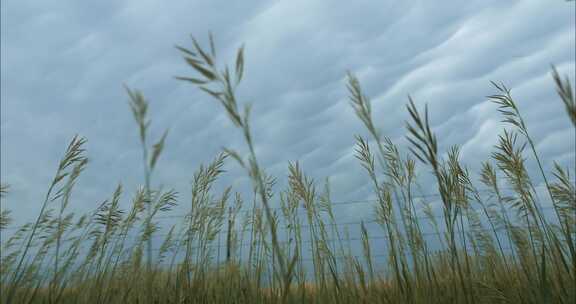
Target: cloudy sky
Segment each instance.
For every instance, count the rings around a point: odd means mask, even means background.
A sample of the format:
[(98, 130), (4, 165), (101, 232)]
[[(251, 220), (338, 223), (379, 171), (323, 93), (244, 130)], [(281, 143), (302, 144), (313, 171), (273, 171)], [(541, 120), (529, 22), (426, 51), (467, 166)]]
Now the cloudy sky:
[[(238, 92), (242, 103), (249, 100), (253, 105), (253, 127), (257, 153), (263, 167), (278, 179), (277, 191), (285, 187), (288, 161), (299, 160), (305, 171), (320, 182), (330, 176), (335, 201), (363, 200), (372, 196), (367, 176), (354, 157), (354, 134), (368, 135), (348, 103), (345, 71), (355, 72), (373, 103), (373, 113), (378, 128), (406, 152), (405, 129), (407, 95), (411, 94), (419, 107), (429, 104), (433, 129), (437, 134), (442, 152), (455, 143), (462, 147), (462, 161), (476, 172), (480, 161), (488, 158), (504, 127), (494, 105), (485, 96), (496, 93), (489, 81), (500, 81), (510, 87), (548, 170), (553, 160), (575, 169), (575, 135), (551, 80), (550, 64), (556, 65), (561, 73), (575, 80), (575, 4), (561, 0), (393, 1), (324, 1), (316, 0), (268, 1), (173, 1), (137, 0), (115, 1), (1, 1), (1, 180), (12, 187), (3, 208), (12, 209), (16, 225), (35, 218), (66, 145), (76, 133), (86, 137), (90, 164), (78, 183), (71, 208), (86, 212), (110, 196), (118, 183), (125, 185), (124, 205), (143, 179), (138, 134), (122, 84), (141, 90), (150, 102), (152, 138), (157, 139), (166, 128), (171, 129), (152, 184), (170, 186), (180, 192), (180, 212), (187, 209), (192, 175), (201, 163), (208, 163), (224, 146), (246, 152), (239, 130), (235, 129), (219, 105), (193, 86), (174, 80), (173, 76), (193, 76), (174, 45), (191, 47), (190, 34), (206, 45), (209, 30), (214, 33), (219, 63), (233, 62), (236, 49), (245, 43), (246, 66), (244, 80)], [(231, 184), (250, 199), (245, 174), (230, 160), (218, 189)], [(341, 217), (363, 219), (371, 217), (371, 206), (342, 206)], [(433, 192), (433, 186), (424, 182), (422, 192)], [(424, 181), (430, 170), (424, 167), (420, 172)], [(535, 165), (529, 157), (532, 173)]]

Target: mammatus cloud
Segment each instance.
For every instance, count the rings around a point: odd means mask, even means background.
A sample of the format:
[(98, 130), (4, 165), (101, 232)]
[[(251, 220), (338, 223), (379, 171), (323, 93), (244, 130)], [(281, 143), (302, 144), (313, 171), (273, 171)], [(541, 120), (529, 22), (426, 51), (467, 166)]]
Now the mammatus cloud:
[[(279, 179), (278, 190), (285, 186), (288, 161), (300, 160), (304, 171), (320, 182), (330, 175), (334, 200), (343, 201), (374, 197), (364, 171), (354, 157), (354, 134), (368, 135), (347, 102), (346, 71), (355, 72), (372, 101), (374, 118), (379, 129), (406, 151), (404, 120), (409, 119), (405, 107), (409, 93), (420, 107), (429, 104), (432, 124), (443, 152), (456, 143), (462, 147), (462, 160), (476, 173), (481, 160), (486, 160), (504, 127), (494, 105), (485, 96), (496, 93), (489, 81), (501, 81), (510, 87), (549, 171), (552, 160), (574, 169), (574, 131), (554, 90), (549, 64), (555, 64), (561, 73), (575, 79), (573, 3), (534, 1), (478, 1), (459, 3), (419, 1), (386, 3), (365, 1), (336, 5), (327, 1), (255, 1), (232, 4), (228, 1), (172, 1), (168, 7), (159, 1), (102, 1), (95, 5), (71, 1), (50, 1), (39, 5), (30, 1), (2, 3), (2, 52), (1, 179), (13, 187), (5, 206), (12, 210), (18, 224), (33, 218), (68, 140), (76, 133), (87, 137), (90, 164), (78, 183), (73, 207), (85, 213), (110, 196), (119, 181), (125, 185), (124, 202), (142, 181), (141, 156), (135, 127), (122, 84), (141, 90), (150, 101), (152, 138), (158, 138), (167, 127), (171, 129), (153, 183), (174, 186), (181, 194), (182, 211), (186, 209), (192, 174), (200, 164), (210, 161), (224, 146), (245, 151), (240, 136), (217, 103), (190, 86), (172, 78), (191, 74), (172, 45), (190, 46), (189, 33), (204, 41), (209, 30), (215, 34), (220, 63), (232, 62), (235, 50), (244, 42), (246, 46), (246, 75), (238, 93), (242, 102), (253, 102), (253, 127), (257, 152), (264, 167)], [(237, 165), (230, 161), (220, 187), (232, 183), (249, 198), (248, 185)], [(342, 208), (342, 217), (369, 217), (373, 208)], [(424, 186), (422, 192), (433, 192), (433, 186)], [(427, 167), (419, 172), (426, 179)]]

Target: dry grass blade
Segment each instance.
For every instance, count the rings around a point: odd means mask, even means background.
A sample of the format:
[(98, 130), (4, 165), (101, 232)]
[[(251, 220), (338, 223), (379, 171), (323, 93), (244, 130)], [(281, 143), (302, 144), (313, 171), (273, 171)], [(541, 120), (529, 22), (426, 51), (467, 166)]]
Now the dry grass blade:
[(558, 94), (561, 98), (565, 106), (565, 109), (573, 125), (576, 127), (576, 102), (569, 78), (562, 79), (557, 70), (555, 66), (552, 66), (552, 74), (554, 81), (556, 85), (556, 90)]
[(11, 224), (12, 220), (10, 216), (11, 211), (6, 209), (4, 205), (5, 200), (1, 199), (5, 197), (9, 190), (9, 185), (7, 184), (0, 184), (0, 231), (5, 229)]

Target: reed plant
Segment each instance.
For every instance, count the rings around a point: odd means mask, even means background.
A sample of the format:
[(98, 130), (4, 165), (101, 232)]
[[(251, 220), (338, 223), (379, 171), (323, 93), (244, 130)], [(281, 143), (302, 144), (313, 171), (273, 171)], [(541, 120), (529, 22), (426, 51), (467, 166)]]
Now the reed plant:
[[(176, 46), (196, 76), (175, 77), (199, 89), (220, 104), (245, 143), (245, 154), (228, 147), (206, 165), (199, 165), (192, 177), (189, 203), (183, 204), (179, 192), (154, 185), (152, 176), (165, 145), (167, 132), (154, 144), (149, 146), (149, 104), (141, 92), (126, 88), (130, 106), (138, 128), (143, 157), (143, 186), (137, 189), (124, 210), (122, 200), (125, 189), (120, 183), (113, 193), (90, 212), (79, 216), (67, 210), (74, 201), (73, 191), (88, 163), (83, 138), (74, 137), (66, 149), (34, 221), (19, 227), (7, 238), (2, 239), (0, 302), (6, 303), (362, 303), (574, 303), (576, 299), (576, 191), (570, 170), (553, 161), (553, 172), (545, 172), (547, 159), (542, 159), (511, 90), (502, 84), (493, 83), (496, 92), (488, 97), (498, 108), (507, 127), (500, 135), (489, 160), (482, 162), (478, 180), (461, 159), (459, 145), (442, 152), (426, 105), (423, 110), (408, 96), (406, 128), (409, 154), (404, 155), (398, 146), (378, 128), (371, 104), (357, 77), (348, 72), (347, 85), (351, 107), (367, 131), (367, 136), (357, 135), (355, 155), (376, 198), (373, 202), (375, 230), (369, 228), (367, 220), (356, 223), (357, 235), (342, 225), (332, 197), (330, 182), (319, 183), (297, 162), (287, 162), (287, 185), (278, 191), (277, 179), (266, 172), (259, 161), (251, 125), (251, 106), (238, 101), (237, 92), (244, 77), (244, 46), (237, 51), (233, 68), (219, 65), (214, 40), (211, 35), (206, 49), (193, 37), (191, 49)], [(252, 193), (241, 193), (229, 186), (219, 193), (215, 188), (230, 158), (239, 164), (251, 180)], [(576, 105), (570, 79), (564, 78), (552, 66), (552, 79), (571, 123), (576, 128)], [(12, 227), (9, 209), (9, 187), (1, 184), (0, 230), (4, 235)], [(422, 171), (431, 172), (437, 202), (422, 194)], [(169, 227), (161, 227), (159, 219), (178, 205), (186, 212)], [(535, 180), (542, 180), (547, 197), (539, 197)], [(385, 266), (377, 263), (379, 256), (385, 258)], [(433, 212), (433, 204), (439, 206), (440, 214)], [(531, 176), (533, 166), (539, 175)]]

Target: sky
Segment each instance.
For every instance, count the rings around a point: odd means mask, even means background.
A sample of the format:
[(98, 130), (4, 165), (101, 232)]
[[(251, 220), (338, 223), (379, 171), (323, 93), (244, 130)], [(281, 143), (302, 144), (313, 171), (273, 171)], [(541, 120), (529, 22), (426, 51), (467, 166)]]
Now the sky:
[[(218, 64), (234, 63), (236, 49), (245, 44), (245, 77), (238, 90), (239, 102), (253, 104), (252, 126), (257, 155), (264, 170), (278, 178), (276, 190), (285, 189), (289, 161), (299, 161), (303, 170), (320, 184), (329, 176), (334, 201), (344, 202), (375, 197), (368, 177), (354, 156), (354, 135), (369, 136), (348, 102), (346, 71), (356, 74), (372, 104), (374, 121), (381, 132), (397, 143), (403, 154), (407, 152), (406, 129), (408, 95), (412, 95), (418, 108), (429, 107), (432, 128), (437, 136), (442, 154), (452, 145), (461, 145), (461, 162), (477, 173), (481, 162), (488, 159), (506, 125), (502, 123), (497, 108), (486, 96), (497, 93), (490, 81), (502, 82), (510, 88), (548, 173), (554, 160), (574, 173), (576, 136), (555, 89), (550, 72), (552, 63), (575, 84), (575, 3), (560, 0), (378, 1), (361, 0), (350, 2), (319, 0), (267, 1), (160, 1), (146, 0), (106, 1), (16, 1), (1, 2), (1, 182), (10, 184), (10, 191), (1, 206), (11, 210), (15, 226), (34, 219), (67, 145), (76, 133), (87, 138), (89, 164), (75, 188), (70, 209), (84, 214), (112, 195), (119, 182), (125, 187), (121, 202), (126, 209), (130, 198), (143, 181), (142, 157), (137, 130), (123, 85), (142, 91), (150, 103), (151, 138), (155, 141), (169, 128), (166, 146), (152, 178), (152, 186), (172, 187), (180, 193), (176, 213), (186, 213), (192, 177), (198, 167), (211, 161), (225, 146), (247, 154), (241, 132), (232, 125), (221, 106), (192, 85), (175, 80), (173, 76), (195, 76), (174, 46), (192, 47), (191, 35), (207, 46), (209, 31), (215, 36)], [(247, 175), (232, 161), (227, 162), (216, 191), (231, 185), (251, 201)], [(340, 220), (372, 218), (371, 205), (342, 205), (337, 211)], [(419, 166), (423, 194), (435, 192), (428, 167)], [(530, 173), (539, 181), (533, 158), (527, 157)]]

